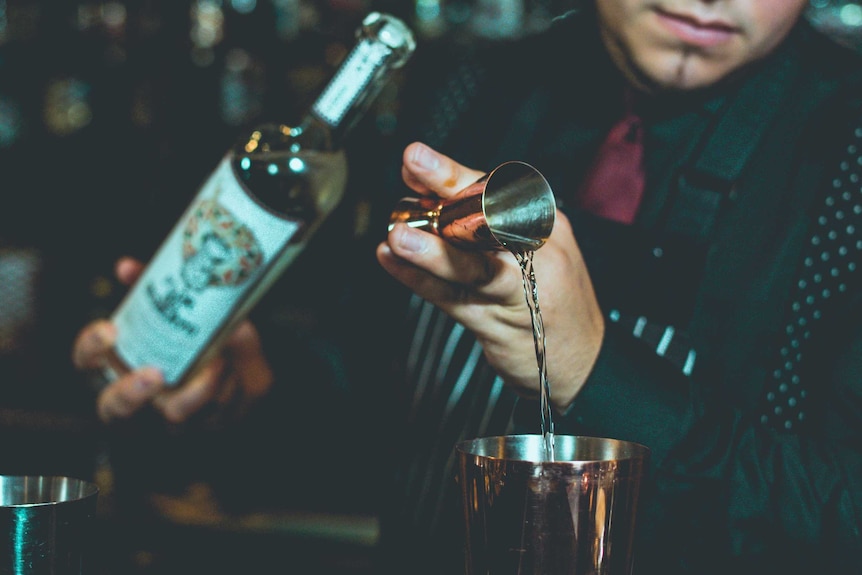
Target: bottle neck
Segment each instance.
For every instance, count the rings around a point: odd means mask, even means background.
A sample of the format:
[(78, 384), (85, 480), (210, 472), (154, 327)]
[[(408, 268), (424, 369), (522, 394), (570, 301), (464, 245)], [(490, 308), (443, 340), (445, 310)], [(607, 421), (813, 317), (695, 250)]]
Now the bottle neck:
[(363, 40), (348, 56), (345, 62), (312, 106), (302, 124), (320, 124), (327, 127), (335, 141), (341, 142), (364, 114), (383, 84), (388, 71), (385, 64), (389, 49)]
[(237, 154), (241, 156), (255, 155), (259, 157), (277, 151), (308, 149), (320, 151), (333, 151), (340, 148), (351, 130), (359, 121), (396, 70), (408, 60), (415, 48), (415, 43), (409, 29), (397, 18), (375, 12), (366, 17), (361, 28), (357, 33), (359, 40), (315, 102), (295, 126), (273, 125), (260, 126), (238, 145)]
[(397, 68), (401, 67), (414, 50), (415, 45), (411, 33), (401, 21), (390, 16), (374, 13), (364, 21), (358, 33), (358, 41), (310, 109), (308, 123), (318, 122), (328, 127), (334, 141), (340, 144), (366, 111)]

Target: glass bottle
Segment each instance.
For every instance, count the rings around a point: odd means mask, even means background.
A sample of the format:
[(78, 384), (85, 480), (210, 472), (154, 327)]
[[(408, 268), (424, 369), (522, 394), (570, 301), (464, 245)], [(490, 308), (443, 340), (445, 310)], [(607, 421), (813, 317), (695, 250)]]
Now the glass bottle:
[(229, 334), (298, 255), (317, 228), (339, 203), (347, 182), (347, 162), (341, 143), (395, 70), (405, 65), (416, 45), (411, 31), (402, 21), (390, 15), (372, 11), (357, 30), (357, 43), (301, 121), (293, 126), (274, 124), (259, 126), (223, 157), (111, 318), (117, 328), (117, 340), (107, 372), (109, 376), (148, 364), (162, 369), (167, 384), (179, 384), (216, 351)]

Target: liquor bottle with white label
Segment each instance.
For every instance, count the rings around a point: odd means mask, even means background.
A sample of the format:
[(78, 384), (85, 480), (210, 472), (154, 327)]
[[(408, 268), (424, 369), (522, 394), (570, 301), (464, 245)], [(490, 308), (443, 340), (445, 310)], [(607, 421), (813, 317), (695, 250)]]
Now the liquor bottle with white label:
[(117, 339), (108, 370), (110, 376), (147, 365), (160, 367), (168, 384), (179, 384), (208, 359), (306, 245), (310, 237), (341, 200), (347, 181), (347, 162), (341, 143), (395, 70), (405, 65), (416, 45), (411, 31), (400, 19), (374, 11), (365, 17), (357, 33), (357, 43), (299, 124), (259, 126), (226, 155), (206, 181), (111, 318), (117, 328)]

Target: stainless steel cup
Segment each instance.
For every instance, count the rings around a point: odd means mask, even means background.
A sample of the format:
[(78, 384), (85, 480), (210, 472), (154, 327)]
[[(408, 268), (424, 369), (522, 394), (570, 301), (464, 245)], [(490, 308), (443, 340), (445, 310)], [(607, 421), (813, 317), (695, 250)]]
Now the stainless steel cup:
[(466, 574), (474, 575), (630, 575), (633, 564), (633, 539), (641, 484), (648, 464), (649, 449), (639, 444), (611, 439), (579, 436), (555, 436), (553, 461), (546, 460), (544, 438), (540, 435), (513, 435), (466, 440), (456, 446), (459, 462), (458, 480), (462, 490), (466, 528)]
[(555, 220), (556, 207), (553, 193), (549, 184), (538, 170), (526, 163), (513, 161), (502, 164), (448, 200), (432, 197), (405, 197), (398, 202), (391, 215), (389, 229), (399, 222), (434, 233), (463, 248), (480, 250), (505, 249), (515, 252), (539, 249), (549, 237)]
[(96, 507), (99, 490), (96, 484), (75, 478), (54, 476), (0, 476), (0, 532), (2, 539), (0, 546), (0, 575), (80, 575), (93, 572), (93, 553)]

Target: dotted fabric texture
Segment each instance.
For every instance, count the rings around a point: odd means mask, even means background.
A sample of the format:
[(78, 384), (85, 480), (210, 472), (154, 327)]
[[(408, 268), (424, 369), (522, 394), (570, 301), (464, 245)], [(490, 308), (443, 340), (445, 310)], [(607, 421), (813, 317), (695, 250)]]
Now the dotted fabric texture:
[(762, 424), (782, 431), (795, 431), (806, 422), (807, 414), (805, 409), (810, 390), (803, 379), (800, 368), (813, 333), (822, 322), (827, 310), (838, 311), (835, 301), (850, 290), (857, 273), (857, 263), (862, 252), (862, 237), (859, 233), (862, 225), (862, 128), (856, 128), (838, 170), (823, 201), (822, 207), (807, 244), (799, 278), (795, 285), (779, 351), (779, 358), (766, 389), (760, 420)]

